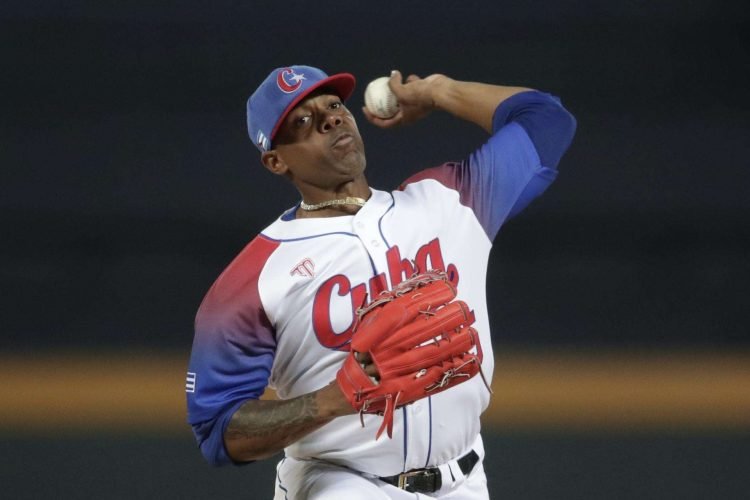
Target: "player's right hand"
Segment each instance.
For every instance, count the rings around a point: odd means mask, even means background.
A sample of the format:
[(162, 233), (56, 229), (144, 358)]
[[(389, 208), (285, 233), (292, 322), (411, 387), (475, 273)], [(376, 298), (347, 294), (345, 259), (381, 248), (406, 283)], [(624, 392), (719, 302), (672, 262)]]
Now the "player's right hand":
[(433, 95), (444, 81), (448, 79), (445, 75), (433, 74), (423, 79), (413, 74), (409, 75), (404, 82), (402, 74), (397, 70), (393, 70), (388, 84), (399, 101), (399, 111), (391, 118), (380, 118), (371, 113), (367, 108), (363, 106), (363, 112), (368, 121), (381, 128), (390, 128), (400, 125), (411, 124), (425, 117), (436, 107)]

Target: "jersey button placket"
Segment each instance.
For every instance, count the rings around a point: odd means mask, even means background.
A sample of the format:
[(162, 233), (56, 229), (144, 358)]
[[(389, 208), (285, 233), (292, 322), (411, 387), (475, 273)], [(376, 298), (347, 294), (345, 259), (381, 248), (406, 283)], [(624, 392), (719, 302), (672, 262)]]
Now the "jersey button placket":
[(387, 269), (387, 264), (384, 250), (387, 245), (383, 242), (379, 233), (378, 219), (374, 215), (358, 214), (353, 224), (353, 231), (359, 238), (364, 248), (369, 255), (374, 266), (373, 270), (376, 274), (381, 271)]
[(428, 455), (429, 444), (429, 417), (424, 410), (422, 400), (419, 400), (410, 405), (404, 407), (407, 413), (406, 418), (408, 423), (407, 440), (407, 469), (423, 467)]

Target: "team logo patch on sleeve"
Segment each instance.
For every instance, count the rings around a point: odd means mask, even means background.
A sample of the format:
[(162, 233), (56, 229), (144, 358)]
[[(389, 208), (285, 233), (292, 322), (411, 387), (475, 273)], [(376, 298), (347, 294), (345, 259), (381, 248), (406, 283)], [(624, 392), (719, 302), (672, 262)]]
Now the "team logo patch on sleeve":
[(196, 379), (196, 373), (191, 372), (187, 372), (185, 391), (189, 393), (194, 393), (195, 391)]

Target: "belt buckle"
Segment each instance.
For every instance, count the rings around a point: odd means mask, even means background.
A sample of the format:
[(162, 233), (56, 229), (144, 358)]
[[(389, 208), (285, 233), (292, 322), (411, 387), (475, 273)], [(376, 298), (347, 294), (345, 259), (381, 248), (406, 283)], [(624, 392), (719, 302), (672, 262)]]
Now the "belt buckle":
[(398, 475), (398, 488), (404, 490), (409, 487), (409, 478), (415, 476), (422, 471), (413, 471), (411, 472), (403, 472)]
[(417, 476), (424, 473), (424, 471), (417, 470), (417, 471), (406, 472), (399, 475), (398, 480), (398, 488), (405, 490), (411, 486), (407, 480), (411, 477)]

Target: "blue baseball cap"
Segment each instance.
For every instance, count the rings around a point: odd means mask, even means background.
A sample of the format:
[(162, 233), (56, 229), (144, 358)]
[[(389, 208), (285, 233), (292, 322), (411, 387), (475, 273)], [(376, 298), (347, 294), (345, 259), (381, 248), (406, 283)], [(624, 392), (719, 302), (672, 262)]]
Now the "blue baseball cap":
[(301, 101), (314, 90), (323, 87), (331, 88), (344, 101), (351, 96), (356, 82), (354, 76), (348, 73), (341, 73), (330, 76), (318, 68), (300, 65), (274, 69), (249, 98), (247, 102), (247, 123), (249, 136), (255, 145), (263, 152), (271, 149), (271, 144), (281, 124), (291, 110)]

